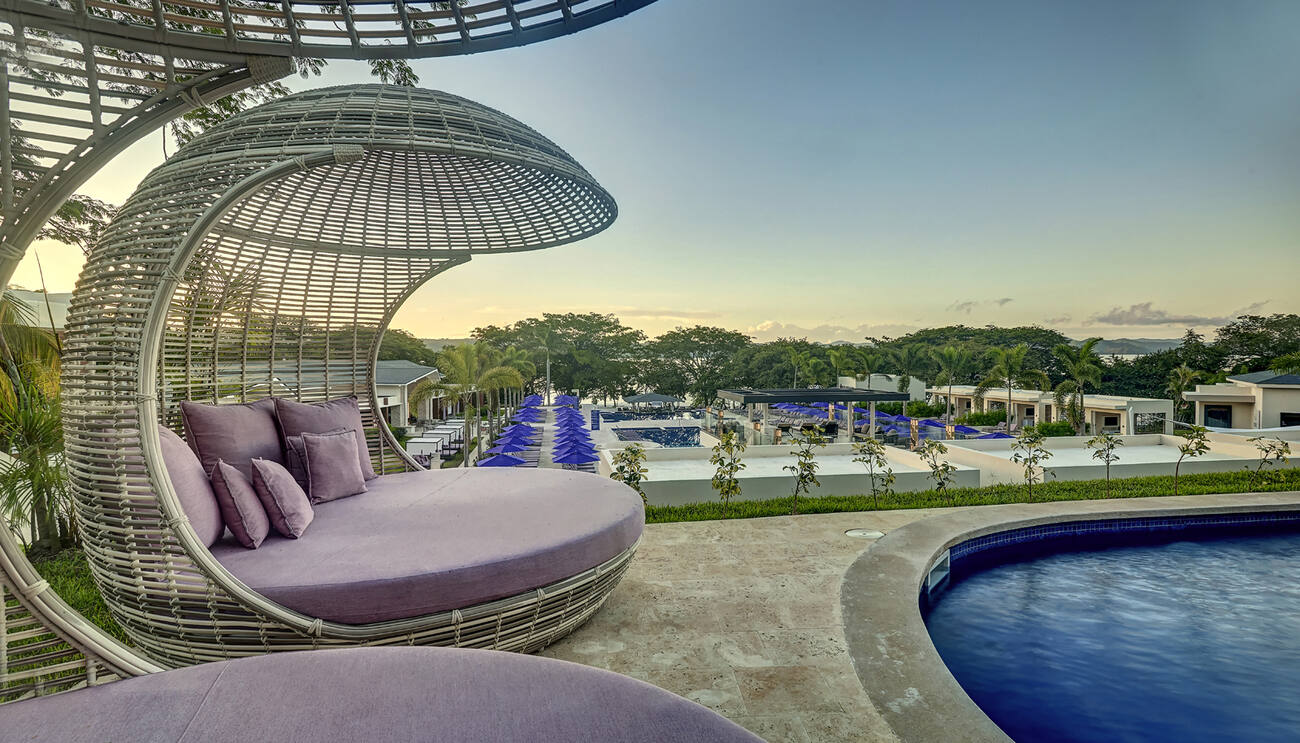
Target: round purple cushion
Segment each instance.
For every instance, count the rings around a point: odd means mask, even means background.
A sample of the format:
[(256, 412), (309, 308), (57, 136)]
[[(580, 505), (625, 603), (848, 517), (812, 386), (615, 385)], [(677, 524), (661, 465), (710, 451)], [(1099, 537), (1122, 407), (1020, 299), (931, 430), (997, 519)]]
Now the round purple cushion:
[(368, 492), (315, 506), (312, 528), (297, 541), (272, 534), (253, 552), (227, 537), (212, 548), (212, 554), (241, 581), (267, 598), (308, 615), (342, 623), (359, 624), (425, 615), (516, 595), (569, 578), (617, 556), (637, 541), (645, 523), (641, 498), (627, 486), (602, 476), (555, 469), (462, 468), (381, 476), (367, 482)]
[(223, 535), (225, 527), (208, 475), (204, 470), (198, 458), (185, 441), (169, 429), (159, 426), (160, 447), (165, 467), (185, 513), (198, 536), (208, 546), (214, 545)]
[(614, 673), (561, 661), (493, 651), (437, 648), (360, 648), (279, 654), (208, 664), (140, 677), (3, 707), (0, 741), (57, 741), (61, 743), (132, 741), (143, 743), (265, 740), (279, 743), (353, 741), (441, 741), (448, 743), (600, 742), (605, 743), (761, 743), (760, 739), (705, 708), (650, 685)]

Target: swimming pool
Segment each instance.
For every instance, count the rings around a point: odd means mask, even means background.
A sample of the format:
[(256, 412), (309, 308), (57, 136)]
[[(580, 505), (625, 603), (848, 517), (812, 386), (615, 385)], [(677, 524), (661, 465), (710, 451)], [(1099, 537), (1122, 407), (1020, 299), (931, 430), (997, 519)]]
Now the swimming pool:
[(952, 674), (981, 709), (1018, 743), (1038, 741), (1259, 741), (1263, 743), (1300, 740), (1300, 524), (1294, 514), (1264, 514), (1240, 519), (1122, 520), (1023, 529), (982, 537), (954, 546), (947, 587), (922, 599), (931, 638)]
[(612, 429), (619, 440), (628, 442), (647, 441), (653, 442), (668, 448), (677, 448), (696, 447), (700, 446), (700, 438), (701, 428), (694, 426), (673, 426), (669, 427), (624, 427)]

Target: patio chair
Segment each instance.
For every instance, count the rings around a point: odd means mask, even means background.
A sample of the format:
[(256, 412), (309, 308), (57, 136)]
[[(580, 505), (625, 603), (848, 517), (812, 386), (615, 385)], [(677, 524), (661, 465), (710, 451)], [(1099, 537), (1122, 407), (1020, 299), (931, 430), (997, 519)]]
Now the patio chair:
[[(439, 645), (533, 651), (573, 631), (604, 604), (635, 552), (644, 513), (635, 492), (571, 473), (480, 469), (422, 471), (377, 417), (374, 378), (379, 342), (394, 313), (415, 288), (474, 256), (550, 247), (582, 239), (608, 227), (616, 217), (615, 201), (575, 160), (540, 134), (497, 111), (444, 92), (361, 84), (303, 92), (245, 112), (206, 131), (145, 178), (92, 250), (71, 303), (63, 369), (64, 426), (71, 487), (88, 558), (109, 610), (138, 648), (160, 665), (177, 666), (270, 652), (361, 645)], [(256, 551), (234, 545), (192, 507), (203, 484), (177, 476), (189, 468), (183, 446), (164, 457), (164, 440), (184, 429), (181, 402), (253, 408), (272, 379), (281, 394), (307, 404), (355, 396), (367, 467), (378, 475), (365, 494), (323, 504), (309, 531), (299, 540), (270, 538)], [(241, 441), (256, 437), (237, 426), (214, 432)], [(275, 458), (284, 452), (272, 445), (259, 456)]]

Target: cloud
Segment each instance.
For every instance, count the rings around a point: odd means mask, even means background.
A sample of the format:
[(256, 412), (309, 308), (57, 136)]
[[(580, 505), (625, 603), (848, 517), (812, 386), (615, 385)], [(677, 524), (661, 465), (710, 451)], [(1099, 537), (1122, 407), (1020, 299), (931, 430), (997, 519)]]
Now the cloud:
[(828, 343), (838, 341), (863, 342), (866, 336), (895, 336), (902, 335), (918, 330), (920, 326), (895, 324), (872, 325), (864, 324), (853, 327), (843, 325), (825, 324), (812, 327), (781, 323), (773, 320), (766, 320), (743, 330), (760, 342), (772, 341), (781, 338), (806, 338), (810, 341)]
[(1106, 312), (1092, 315), (1083, 325), (1140, 326), (1177, 325), (1184, 326), (1218, 326), (1233, 322), (1238, 316), (1257, 312), (1272, 300), (1263, 300), (1223, 316), (1215, 316), (1188, 314), (1178, 314), (1154, 307), (1151, 301), (1134, 304), (1127, 308), (1115, 307)]
[(664, 309), (653, 309), (621, 308), (612, 312), (622, 318), (658, 319), (695, 320), (710, 320), (720, 317), (721, 313), (713, 311), (699, 311)]
[(1003, 307), (1015, 300), (1009, 297), (1002, 297), (997, 299), (985, 300), (971, 300), (955, 301), (946, 308), (950, 312), (962, 313), (969, 315), (976, 309), (982, 306), (992, 306)]
[(1046, 322), (1048, 326), (1055, 325), (1060, 325), (1068, 323), (1072, 320), (1072, 315), (1064, 314), (1059, 316), (1048, 318)]

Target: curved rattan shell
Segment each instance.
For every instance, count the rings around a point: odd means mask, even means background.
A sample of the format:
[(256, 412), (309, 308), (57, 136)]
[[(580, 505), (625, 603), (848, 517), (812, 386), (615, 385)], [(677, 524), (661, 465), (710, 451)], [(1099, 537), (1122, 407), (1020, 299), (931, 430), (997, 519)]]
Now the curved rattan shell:
[(69, 471), (88, 557), (108, 606), (134, 642), (162, 664), (177, 665), (272, 651), (354, 644), (409, 643), (534, 650), (569, 632), (598, 608), (626, 568), (632, 549), (581, 575), (525, 595), (438, 615), (362, 626), (334, 624), (288, 610), (252, 592), (215, 561), (187, 523), (161, 463), (156, 421), (180, 430), (179, 401), (240, 402), (274, 394), (310, 402), (349, 394), (358, 396), (377, 472), (417, 469), (376, 418), (373, 378), (378, 339), (402, 300), (430, 277), (477, 254), (544, 248), (580, 239), (605, 229), (617, 215), (614, 200), (582, 167), (552, 142), (501, 113), (447, 93), (367, 84), (307, 92), (246, 112), (193, 141), (143, 181), (89, 257), (70, 307), (64, 366), (64, 420)]
[(58, 31), (88, 32), (100, 43), (110, 43), (139, 51), (174, 53), (204, 59), (217, 55), (253, 55), (361, 59), (430, 57), (472, 53), (518, 46), (570, 34), (618, 18), (649, 4), (655, 0), (457, 0), (453, 2), (410, 2), (406, 0), (353, 0), (336, 4), (314, 0), (283, 0), (275, 4), (253, 0), (180, 0), (164, 3), (154, 0), (95, 0), (49, 2), (45, 0), (0, 0), (0, 10), (21, 17), (26, 23)]

